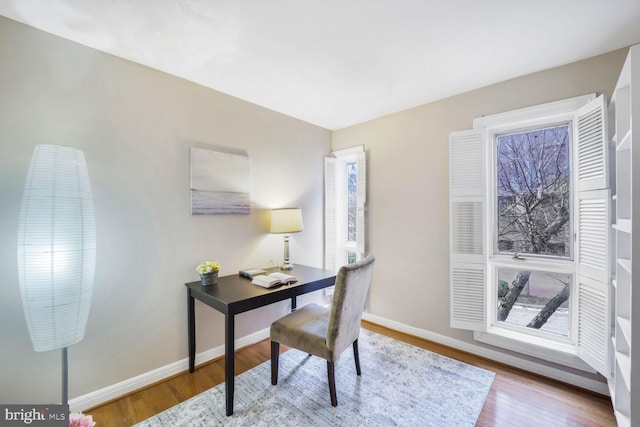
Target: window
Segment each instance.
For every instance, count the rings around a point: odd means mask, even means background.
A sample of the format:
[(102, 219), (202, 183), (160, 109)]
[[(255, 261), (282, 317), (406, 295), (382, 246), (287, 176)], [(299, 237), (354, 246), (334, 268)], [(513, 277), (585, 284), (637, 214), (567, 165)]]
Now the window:
[[(529, 129), (495, 134), (494, 178), (492, 188), (496, 221), (490, 225), (495, 231), (494, 255), (509, 255), (512, 259), (502, 260), (502, 266), (495, 265), (493, 278), (496, 298), (495, 326), (508, 328), (526, 334), (539, 332), (541, 336), (554, 341), (569, 338), (573, 322), (570, 298), (575, 270), (572, 254), (571, 230), (573, 213), (573, 202), (571, 188), (571, 127), (569, 122), (550, 126), (539, 126)], [(542, 265), (542, 269), (534, 270), (522, 265), (525, 257), (535, 257)], [(565, 272), (561, 273), (550, 271), (549, 260), (555, 260), (555, 268), (563, 267)]]
[(357, 164), (354, 160), (353, 162), (346, 162), (347, 194), (347, 241), (352, 242), (356, 242), (357, 238), (356, 229), (357, 231), (357, 179), (358, 175)]
[(325, 268), (337, 270), (341, 265), (353, 263), (364, 257), (365, 245), (365, 217), (364, 213), (366, 198), (366, 165), (365, 154), (363, 145), (351, 148), (332, 152), (333, 157), (325, 159)]
[(610, 326), (608, 311), (610, 272), (608, 245), (610, 195), (608, 190), (606, 129), (604, 97), (589, 95), (474, 120), (474, 131), (452, 132), (450, 140), (451, 327), (473, 330), (477, 340), (582, 369), (588, 369), (581, 359), (606, 375)]
[(541, 128), (496, 136), (497, 154), (496, 162), (497, 242), (497, 253), (517, 253), (567, 258), (571, 258), (570, 229), (572, 214), (570, 159), (570, 142), (569, 123), (547, 128)]
[[(563, 337), (569, 337), (570, 327), (570, 306), (569, 301), (570, 291), (573, 286), (573, 273), (559, 273), (544, 271), (531, 271), (527, 269), (499, 268), (496, 270), (497, 290), (497, 309), (496, 313), (497, 321), (518, 328), (531, 328), (545, 333), (557, 335)], [(513, 298), (509, 302), (509, 297)]]

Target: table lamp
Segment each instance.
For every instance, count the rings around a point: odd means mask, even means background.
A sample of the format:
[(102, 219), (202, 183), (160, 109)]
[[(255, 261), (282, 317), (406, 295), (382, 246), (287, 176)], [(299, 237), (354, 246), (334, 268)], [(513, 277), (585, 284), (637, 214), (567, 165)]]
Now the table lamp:
[(83, 151), (74, 148), (52, 145), (37, 145), (34, 151), (26, 179), (20, 213), (17, 244), (18, 274), (24, 313), (34, 350), (39, 352), (62, 349), (62, 404), (68, 404), (68, 388), (67, 347), (82, 340), (90, 308), (96, 260), (96, 231), (94, 210), (88, 172)]
[(275, 233), (284, 234), (284, 258), (283, 263), (280, 267), (281, 270), (292, 270), (294, 265), (290, 264), (289, 251), (289, 234), (302, 231), (303, 229), (302, 213), (300, 208), (288, 208), (284, 209), (273, 209), (271, 212), (271, 221), (270, 232)]

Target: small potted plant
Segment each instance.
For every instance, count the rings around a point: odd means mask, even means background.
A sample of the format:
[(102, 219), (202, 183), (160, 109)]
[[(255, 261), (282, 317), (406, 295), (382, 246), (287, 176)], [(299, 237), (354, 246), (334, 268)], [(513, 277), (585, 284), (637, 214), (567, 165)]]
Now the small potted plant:
[(200, 275), (203, 286), (213, 285), (217, 283), (218, 273), (221, 267), (217, 261), (209, 261), (201, 263), (196, 270)]

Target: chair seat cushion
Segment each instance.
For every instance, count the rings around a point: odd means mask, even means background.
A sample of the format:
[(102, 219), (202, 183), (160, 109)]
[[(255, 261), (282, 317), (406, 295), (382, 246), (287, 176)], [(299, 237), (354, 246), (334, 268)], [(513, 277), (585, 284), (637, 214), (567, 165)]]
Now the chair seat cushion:
[(327, 348), (326, 340), (327, 328), (330, 310), (316, 304), (308, 304), (272, 323), (270, 330), (270, 336), (271, 340), (282, 344), (325, 359), (334, 363), (334, 356), (332, 351)]

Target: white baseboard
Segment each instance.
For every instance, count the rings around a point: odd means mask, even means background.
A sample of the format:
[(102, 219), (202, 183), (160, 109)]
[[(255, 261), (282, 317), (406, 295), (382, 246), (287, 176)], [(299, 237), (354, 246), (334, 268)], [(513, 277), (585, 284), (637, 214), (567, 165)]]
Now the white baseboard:
[[(604, 395), (609, 395), (609, 390), (607, 384), (590, 379), (553, 367), (520, 358), (473, 344), (465, 342), (368, 313), (363, 313), (363, 319), (392, 329), (432, 341), (541, 375), (555, 379)], [(104, 403), (145, 387), (188, 369), (188, 357), (170, 364), (115, 384), (69, 400), (71, 412), (83, 411), (87, 409)], [(256, 343), (269, 337), (269, 327), (235, 340), (235, 348), (239, 348)], [(196, 355), (195, 363), (198, 365), (224, 355), (224, 344), (204, 351)]]
[(432, 341), (460, 350), (531, 372), (554, 379), (588, 390), (607, 396), (609, 395), (609, 389), (607, 384), (572, 373), (568, 371), (533, 361), (524, 359), (480, 346), (421, 329), (375, 315), (364, 312), (363, 319), (392, 329)]
[[(145, 387), (188, 369), (188, 358), (186, 358), (115, 384), (69, 400), (70, 410), (72, 412), (82, 411), (120, 397), (127, 394)], [(269, 327), (246, 336), (235, 340), (235, 348), (238, 349), (258, 342), (269, 337)], [(218, 357), (224, 355), (224, 344), (196, 354), (195, 364), (198, 365)]]

